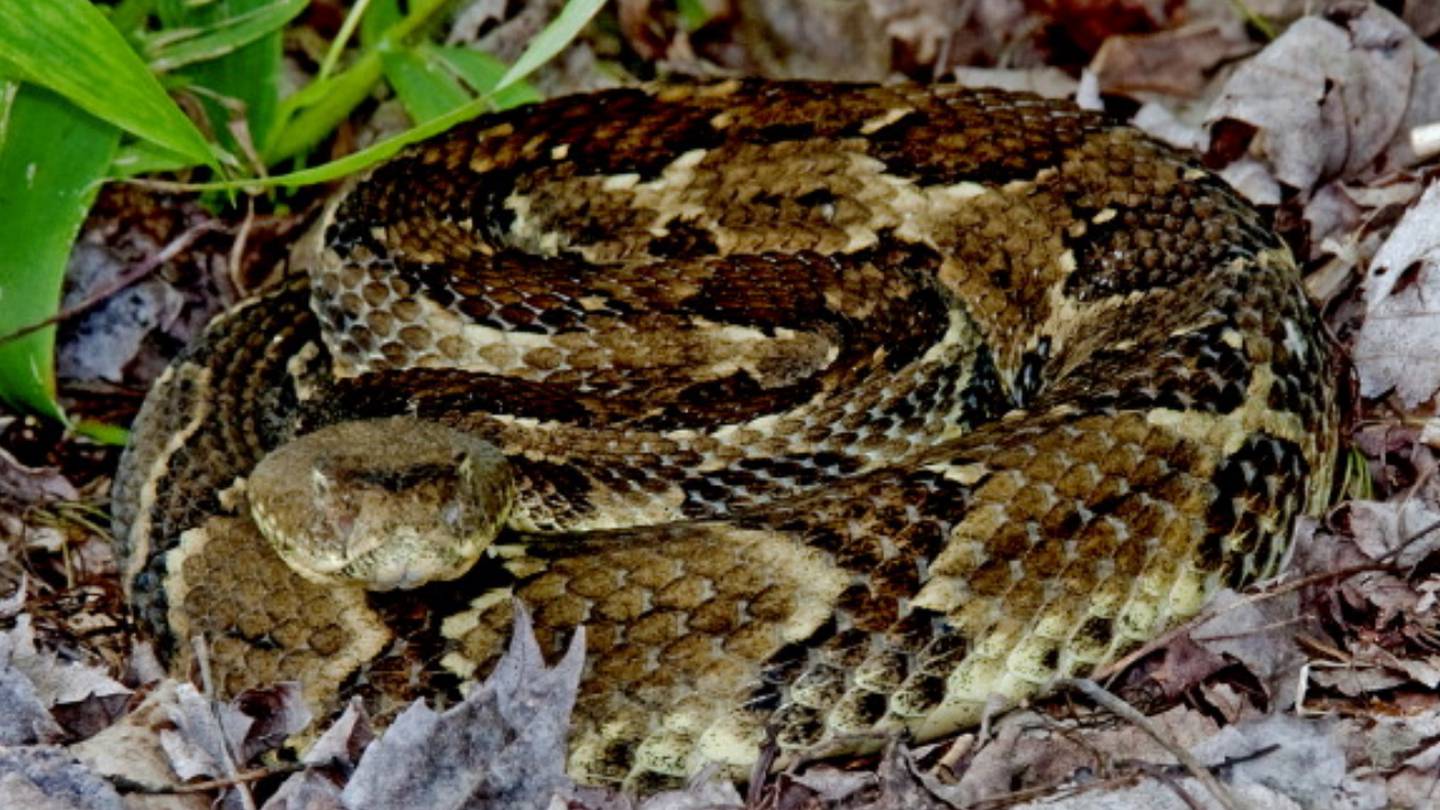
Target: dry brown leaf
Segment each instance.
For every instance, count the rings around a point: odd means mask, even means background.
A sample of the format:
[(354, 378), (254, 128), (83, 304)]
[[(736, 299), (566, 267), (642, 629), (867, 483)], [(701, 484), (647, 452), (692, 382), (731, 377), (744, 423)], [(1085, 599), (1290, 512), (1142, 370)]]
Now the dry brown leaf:
[(1130, 93), (1148, 91), (1183, 97), (1198, 96), (1217, 65), (1255, 49), (1240, 26), (1203, 23), (1141, 35), (1114, 36), (1106, 39), (1088, 68), (1096, 75), (1101, 91), (1109, 93)]

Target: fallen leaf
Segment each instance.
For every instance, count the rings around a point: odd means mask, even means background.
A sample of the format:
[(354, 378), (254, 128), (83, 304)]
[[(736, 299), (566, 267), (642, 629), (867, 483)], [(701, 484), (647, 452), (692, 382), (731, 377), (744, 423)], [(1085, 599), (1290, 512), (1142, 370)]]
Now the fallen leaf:
[(1353, 358), (1363, 397), (1379, 397), (1393, 390), (1406, 408), (1413, 409), (1440, 390), (1440, 231), (1434, 224), (1440, 221), (1440, 183), (1432, 183), (1413, 207), (1408, 210), (1373, 259), (1364, 287), (1368, 314), (1357, 335)]
[[(1410, 120), (1425, 117), (1439, 103), (1434, 51), (1415, 37), (1398, 18), (1375, 5), (1343, 4), (1334, 7), (1326, 17), (1303, 17), (1230, 77), (1206, 117), (1212, 128), (1224, 122), (1241, 122), (1255, 129), (1250, 151), (1274, 167), (1275, 178), (1307, 197), (1325, 179), (1354, 176), (1368, 170), (1405, 166)], [(1212, 161), (1218, 155), (1212, 143)]]
[(120, 796), (110, 784), (71, 757), (61, 748), (46, 746), (30, 746), (14, 748), (0, 748), (0, 810), (127, 810)]
[(683, 790), (667, 791), (648, 798), (640, 806), (640, 810), (742, 810), (743, 802), (733, 784), (727, 781), (717, 781), (710, 779), (701, 779), (694, 785)]
[[(159, 683), (135, 709), (88, 739), (70, 746), (70, 752), (88, 767), (104, 777), (126, 779), (134, 783), (158, 786), (174, 783), (176, 778), (159, 740), (160, 730), (171, 726), (170, 711), (176, 700), (175, 689), (179, 684), (173, 680), (166, 680)], [(211, 806), (210, 797), (198, 793), (194, 794), (147, 795), (133, 794), (127, 797), (127, 810), (206, 810)]]
[(1088, 68), (1096, 75), (1101, 91), (1108, 93), (1132, 93), (1148, 91), (1183, 97), (1193, 97), (1201, 94), (1217, 64), (1255, 50), (1239, 24), (1200, 23), (1148, 34), (1113, 36), (1104, 41)]
[(79, 707), (86, 703), (113, 704), (107, 707), (96, 706), (94, 711), (108, 718), (127, 700), (130, 690), (110, 677), (103, 669), (78, 662), (61, 660), (54, 652), (37, 650), (30, 616), (22, 614), (17, 617), (13, 628), (0, 632), (0, 740), (12, 744), (56, 740), (64, 733), (50, 711), (60, 706), (69, 707), (72, 715), (83, 718), (88, 713)]
[(405, 710), (379, 739), (367, 748), (341, 796), (345, 805), (352, 808), (393, 807), (455, 808), (486, 807), (545, 810), (553, 796), (572, 785), (564, 771), (568, 727), (584, 660), (584, 628), (577, 630), (564, 657), (553, 667), (546, 668), (527, 610), (517, 601), (511, 643), (491, 675), (459, 704), (439, 714), (418, 701)]
[(1050, 67), (1019, 69), (960, 67), (953, 71), (954, 81), (968, 87), (988, 87), (1014, 92), (1030, 92), (1044, 97), (1061, 99), (1073, 96), (1078, 82), (1063, 71)]
[[(123, 382), (126, 369), (138, 356), (147, 337), (156, 330), (168, 330), (180, 316), (186, 303), (183, 295), (162, 279), (146, 279), (109, 296), (101, 303), (69, 323), (57, 348), (57, 373), (62, 379)], [(66, 279), (72, 285), (61, 308), (73, 307), (93, 292), (93, 288), (111, 282), (128, 270), (107, 248), (81, 241), (73, 248)]]
[(56, 501), (74, 501), (80, 496), (73, 484), (56, 469), (29, 467), (23, 464), (5, 449), (0, 448), (0, 490), (10, 498), (27, 504)]

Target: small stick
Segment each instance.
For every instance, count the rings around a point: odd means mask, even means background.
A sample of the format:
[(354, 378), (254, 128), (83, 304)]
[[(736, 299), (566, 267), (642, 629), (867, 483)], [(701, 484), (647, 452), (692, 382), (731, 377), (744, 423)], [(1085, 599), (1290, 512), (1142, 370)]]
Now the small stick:
[(1157, 725), (1132, 706), (1102, 687), (1093, 680), (1081, 678), (1069, 678), (1059, 681), (1061, 685), (1076, 689), (1101, 706), (1138, 727), (1175, 757), (1216, 799), (1227, 810), (1240, 810), (1240, 806), (1229, 792), (1215, 777), (1212, 773), (1186, 750), (1163, 734)]

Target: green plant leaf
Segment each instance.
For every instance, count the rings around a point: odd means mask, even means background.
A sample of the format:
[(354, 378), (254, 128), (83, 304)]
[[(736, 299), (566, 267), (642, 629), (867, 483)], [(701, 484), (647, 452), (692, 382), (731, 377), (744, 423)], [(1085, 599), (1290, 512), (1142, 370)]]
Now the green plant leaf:
[(123, 178), (146, 174), (180, 171), (195, 166), (194, 162), (183, 156), (160, 147), (148, 141), (132, 141), (120, 147), (111, 163), (109, 171), (111, 178)]
[(429, 20), (445, 6), (448, 0), (413, 0), (408, 14), (396, 22), (346, 70), (322, 80), (326, 84), (320, 89), (313, 89), (322, 82), (316, 82), (280, 104), (280, 125), (271, 137), (264, 140), (262, 153), (268, 165), (299, 155), (320, 142), (363, 101), (368, 97), (374, 85), (382, 78), (383, 70), (380, 52), (386, 43), (401, 43)]
[(712, 17), (711, 10), (703, 0), (677, 0), (676, 5), (679, 18), (684, 30), (688, 32), (696, 31), (705, 25)]
[(98, 9), (86, 0), (0, 0), (0, 54), (29, 81), (49, 88), (96, 117), (199, 163), (214, 161), (205, 139), (162, 89), (161, 84)]
[[(231, 123), (243, 117), (253, 144), (261, 144), (267, 139), (276, 122), (279, 77), (282, 61), (282, 31), (273, 28), (254, 37), (246, 44), (226, 50), (222, 55), (186, 65), (177, 72), (201, 103), (220, 143), (239, 154), (244, 153), (231, 131)], [(287, 13), (298, 14), (305, 3), (292, 0), (210, 0), (202, 4), (179, 0), (162, 0), (157, 9), (162, 20), (169, 27), (183, 29), (222, 30), (276, 5), (283, 6)]]
[[(316, 167), (260, 179), (227, 181), (184, 186), (198, 190), (219, 191), (299, 186), (332, 181), (369, 167), (393, 156), (407, 146), (438, 134), (489, 109), (492, 103), (492, 96), (483, 96), (400, 134), (340, 159)], [(497, 83), (496, 93), (518, 85), (532, 72), (565, 47), (603, 4), (604, 0), (570, 0), (556, 19), (538, 34), (517, 62)], [(405, 23), (396, 27), (403, 30), (413, 19), (407, 16)], [(333, 78), (338, 81), (357, 68)], [(516, 70), (522, 64), (530, 66), (527, 70)], [(377, 54), (375, 61), (377, 72), (380, 60)], [(561, 34), (568, 34), (568, 38), (561, 39)]]
[(529, 42), (525, 50), (507, 72), (496, 84), (495, 91), (498, 92), (524, 79), (567, 47), (604, 4), (605, 0), (568, 0), (560, 13)]
[[(457, 46), (442, 46), (425, 43), (415, 49), (428, 58), (439, 62), (456, 75), (478, 94), (492, 93), (508, 68), (502, 61), (484, 52)], [(493, 109), (505, 109), (542, 100), (541, 94), (527, 82), (519, 81), (493, 95), (491, 100)]]
[(368, 47), (378, 46), (383, 35), (395, 25), (400, 22), (403, 17), (398, 0), (370, 0), (359, 26), (360, 41), (363, 46)]
[(385, 77), (393, 88), (414, 123), (419, 124), (436, 118), (469, 102), (471, 97), (452, 74), (435, 61), (426, 58), (414, 49), (399, 49), (387, 48), (380, 54)]
[(328, 77), (333, 71), (344, 51), (347, 47), (358, 26), (369, 16), (368, 11), (371, 0), (355, 0), (347, 13), (339, 31), (331, 42), (327, 52), (321, 61), (316, 78), (321, 79)]
[(63, 279), (71, 247), (118, 144), (120, 130), (82, 111), (52, 91), (31, 85), (10, 85), (0, 98), (0, 212), (0, 320), (0, 397), (11, 404), (59, 419), (65, 418), (57, 400), (53, 366), (55, 325), (46, 325), (15, 338), (16, 333), (52, 319), (58, 310)]
[(159, 72), (169, 71), (182, 66), (221, 57), (280, 29), (304, 10), (310, 0), (282, 0), (213, 23), (207, 27), (188, 29), (183, 36), (168, 38), (149, 52), (151, 70)]

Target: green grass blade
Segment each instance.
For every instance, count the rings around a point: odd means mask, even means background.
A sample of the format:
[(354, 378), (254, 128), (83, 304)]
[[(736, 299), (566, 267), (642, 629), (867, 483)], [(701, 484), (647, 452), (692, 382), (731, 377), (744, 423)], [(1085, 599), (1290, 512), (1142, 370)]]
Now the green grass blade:
[(380, 54), (385, 77), (393, 88), (414, 123), (419, 124), (436, 118), (469, 102), (471, 97), (456, 79), (441, 66), (412, 49), (386, 49)]
[(282, 0), (271, 5), (264, 5), (230, 18), (216, 22), (205, 28), (194, 29), (193, 35), (169, 42), (150, 53), (150, 68), (158, 72), (166, 72), (182, 66), (221, 57), (280, 29), (304, 10), (310, 0)]
[(349, 68), (324, 80), (327, 84), (323, 93), (312, 89), (314, 84), (296, 94), (305, 100), (309, 106), (303, 105), (293, 98), (281, 103), (280, 127), (273, 137), (266, 139), (261, 151), (267, 163), (271, 165), (300, 154), (320, 142), (364, 100), (368, 97), (373, 86), (382, 78), (383, 72), (380, 51), (385, 42), (400, 43), (426, 23), (447, 4), (448, 0), (417, 0), (411, 3), (409, 13), (388, 28), (375, 46), (371, 47)]
[(0, 114), (0, 223), (0, 398), (14, 405), (63, 420), (63, 414), (56, 400), (53, 364), (55, 327), (51, 324), (17, 338), (5, 339), (17, 331), (45, 321), (56, 314), (70, 249), (119, 142), (119, 130), (81, 110), (53, 92), (38, 87), (9, 85)]
[(378, 46), (384, 34), (403, 19), (398, 0), (370, 0), (369, 6), (365, 10), (359, 28), (360, 43), (367, 48)]
[[(221, 191), (300, 186), (332, 181), (372, 166), (396, 154), (407, 146), (442, 132), (489, 109), (493, 103), (489, 95), (474, 100), (403, 133), (340, 159), (311, 168), (254, 180), (239, 180), (180, 186), (196, 190)], [(555, 20), (540, 33), (517, 62), (497, 83), (497, 92), (517, 85), (531, 72), (543, 63), (536, 54), (549, 58), (564, 48), (603, 4), (603, 0), (570, 0)], [(407, 26), (416, 24), (417, 10), (412, 10), (411, 15), (391, 30), (391, 35), (403, 34)], [(338, 81), (358, 69), (358, 65), (332, 79)], [(286, 147), (297, 147), (299, 135), (296, 142), (282, 142)], [(374, 62), (378, 73), (380, 60), (377, 54)], [(522, 64), (531, 65), (527, 70), (517, 70)], [(569, 38), (559, 36), (567, 33)]]
[(533, 38), (511, 68), (497, 83), (495, 90), (498, 92), (526, 78), (537, 69), (553, 58), (572, 42), (577, 35), (604, 5), (605, 0), (568, 0), (557, 17), (553, 20)]
[(100, 119), (200, 163), (214, 160), (204, 138), (162, 89), (160, 83), (99, 10), (87, 0), (0, 0), (0, 50), (6, 61), (18, 68), (27, 80), (49, 88)]
[(369, 16), (368, 11), (370, 0), (356, 0), (346, 15), (339, 31), (333, 40), (319, 67), (316, 78), (323, 79), (329, 76), (338, 64), (341, 56), (362, 20)]
[[(492, 93), (507, 70), (505, 63), (487, 53), (457, 46), (440, 46), (426, 43), (417, 47), (417, 51), (428, 59), (443, 65), (479, 94)], [(542, 100), (541, 94), (527, 82), (519, 81), (492, 96), (493, 109), (505, 109)]]

